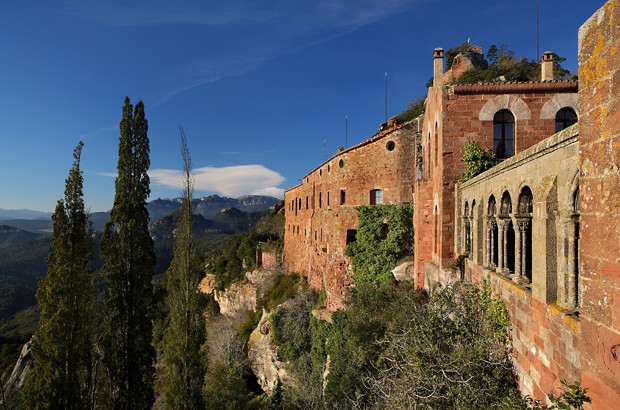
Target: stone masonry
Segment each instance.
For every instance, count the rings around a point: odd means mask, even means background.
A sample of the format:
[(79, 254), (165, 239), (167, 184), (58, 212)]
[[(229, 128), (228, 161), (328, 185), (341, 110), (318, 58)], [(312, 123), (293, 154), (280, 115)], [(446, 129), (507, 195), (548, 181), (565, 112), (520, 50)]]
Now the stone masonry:
[(301, 184), (285, 192), (286, 219), (285, 234), (284, 264), (286, 271), (306, 274), (310, 285), (317, 290), (325, 287), (328, 309), (341, 308), (350, 280), (352, 269), (349, 259), (345, 255), (347, 243), (354, 240), (358, 223), (356, 207), (380, 201), (384, 204), (400, 204), (412, 201), (415, 142), (419, 127), (419, 119), (403, 125), (396, 125), (354, 146), (339, 152), (304, 177)]
[[(357, 223), (356, 206), (371, 204), (379, 198), (382, 203), (399, 204), (414, 201), (414, 280), (417, 287), (433, 292), (435, 288), (457, 280), (489, 280), (509, 311), (514, 361), (521, 391), (544, 401), (548, 393), (559, 393), (562, 379), (581, 382), (588, 390), (593, 409), (613, 409), (620, 403), (620, 0), (610, 0), (582, 26), (579, 32), (579, 81), (553, 81), (551, 52), (544, 52), (541, 82), (453, 85), (463, 69), (443, 73), (443, 49), (433, 50), (434, 82), (429, 89), (424, 116), (404, 125), (395, 126), (332, 157), (304, 177), (301, 184), (286, 191), (286, 227), (283, 263), (286, 270), (304, 273), (314, 289), (326, 288), (328, 309), (342, 308), (353, 267), (345, 255), (347, 244), (354, 240)], [(461, 182), (465, 165), (461, 160), (468, 141), (493, 149), (511, 143), (502, 163), (465, 183)], [(579, 117), (578, 126), (560, 122), (560, 112), (570, 112)]]

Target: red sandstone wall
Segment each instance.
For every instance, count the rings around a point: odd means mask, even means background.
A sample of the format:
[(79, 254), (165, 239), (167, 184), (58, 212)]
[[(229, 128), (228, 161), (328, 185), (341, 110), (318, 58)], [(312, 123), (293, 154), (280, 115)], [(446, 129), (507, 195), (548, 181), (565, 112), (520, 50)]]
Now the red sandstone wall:
[[(503, 108), (509, 108), (515, 116), (515, 150), (517, 154), (555, 133), (555, 117), (549, 118), (547, 107), (557, 100), (561, 106), (574, 99), (577, 88), (576, 82), (535, 83), (433, 87), (429, 89), (422, 133), (425, 180), (416, 181), (414, 201), (416, 215), (414, 220), (415, 234), (415, 271), (422, 287), (425, 263), (431, 262), (440, 267), (452, 265), (455, 257), (454, 248), (455, 223), (454, 214), (454, 186), (465, 169), (465, 165), (461, 160), (465, 144), (471, 141), (478, 142), (481, 147), (493, 148), (493, 114)], [(435, 205), (438, 209), (438, 215), (434, 215)], [(426, 225), (430, 230), (419, 228)], [(435, 218), (437, 218), (437, 229), (435, 229)]]
[[(346, 248), (347, 230), (356, 229), (358, 221), (356, 207), (362, 205), (369, 205), (371, 189), (383, 189), (383, 204), (398, 204), (411, 202), (414, 167), (414, 146), (416, 130), (414, 124), (396, 127), (337, 154), (302, 179), (302, 184), (290, 189), (285, 193), (286, 213), (284, 260), (285, 270), (306, 273), (310, 285), (317, 290), (325, 285), (328, 306), (334, 308), (342, 307), (352, 271), (351, 264), (345, 254)], [(346, 196), (344, 204), (340, 205), (340, 192), (343, 188)], [(393, 150), (388, 150), (388, 142), (394, 142)]]
[(579, 72), (580, 84), (579, 99), (581, 114), (580, 122), (581, 170), (580, 187), (581, 215), (580, 234), (581, 238), (580, 269), (583, 296), (581, 321), (582, 337), (580, 348), (582, 352), (582, 383), (590, 389), (594, 408), (618, 408), (620, 401), (620, 262), (620, 166), (620, 0), (608, 1), (579, 31)]

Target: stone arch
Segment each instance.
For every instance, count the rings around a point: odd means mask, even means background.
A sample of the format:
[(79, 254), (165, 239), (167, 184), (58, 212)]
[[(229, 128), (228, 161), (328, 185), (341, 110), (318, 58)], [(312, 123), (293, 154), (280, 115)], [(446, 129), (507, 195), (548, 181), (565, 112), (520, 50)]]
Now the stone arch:
[(555, 119), (556, 114), (561, 108), (568, 107), (572, 108), (579, 118), (578, 101), (578, 93), (572, 93), (570, 94), (556, 94), (544, 104), (541, 110), (540, 117), (542, 119)]
[(501, 200), (500, 206), (500, 210), (499, 214), (501, 215), (505, 215), (506, 216), (512, 213), (513, 208), (512, 203), (512, 199), (510, 194), (507, 189), (502, 195)]
[(482, 108), (479, 114), (479, 120), (484, 121), (492, 121), (496, 113), (501, 110), (504, 109), (511, 111), (517, 121), (522, 120), (531, 119), (531, 111), (525, 102), (521, 99), (512, 95), (499, 95), (487, 101), (485, 105)]

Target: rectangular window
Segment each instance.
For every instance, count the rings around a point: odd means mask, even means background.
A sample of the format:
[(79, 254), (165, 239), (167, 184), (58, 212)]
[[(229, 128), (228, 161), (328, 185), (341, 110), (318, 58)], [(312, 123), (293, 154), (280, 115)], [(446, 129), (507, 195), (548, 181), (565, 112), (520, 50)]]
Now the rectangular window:
[(382, 190), (380, 189), (375, 189), (370, 191), (370, 205), (378, 205), (383, 203), (382, 196)]
[(306, 209), (310, 208), (309, 207), (309, 199), (307, 195), (306, 197)]
[(330, 204), (330, 193), (328, 190), (327, 195), (327, 205), (329, 208)]
[(340, 205), (344, 205), (346, 202), (346, 193), (344, 189), (341, 189), (340, 192)]
[(322, 193), (319, 193), (319, 208), (322, 208)]

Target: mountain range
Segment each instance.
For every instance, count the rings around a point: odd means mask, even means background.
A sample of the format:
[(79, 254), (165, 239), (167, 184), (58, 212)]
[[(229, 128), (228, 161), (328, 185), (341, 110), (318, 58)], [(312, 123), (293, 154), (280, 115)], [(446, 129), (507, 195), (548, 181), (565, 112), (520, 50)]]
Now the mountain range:
[[(38, 280), (44, 277), (47, 267), (45, 260), (51, 249), (52, 222), (49, 214), (43, 220), (37, 211), (20, 210), (9, 214), (16, 216), (33, 216), (33, 219), (21, 218), (0, 219), (0, 320), (36, 303), (35, 294)], [(205, 254), (222, 246), (233, 234), (249, 231), (272, 207), (281, 201), (277, 198), (265, 196), (244, 196), (237, 198), (230, 198), (214, 195), (193, 200), (194, 214), (193, 227), (198, 251)], [(151, 217), (150, 231), (155, 243), (157, 262), (155, 274), (160, 275), (165, 273), (172, 259), (172, 250), (181, 199), (163, 199), (159, 198), (146, 204)], [(103, 262), (97, 259), (100, 235), (105, 224), (109, 219), (109, 212), (95, 212), (90, 215), (93, 226), (97, 233), (95, 237), (95, 268), (99, 268)]]

